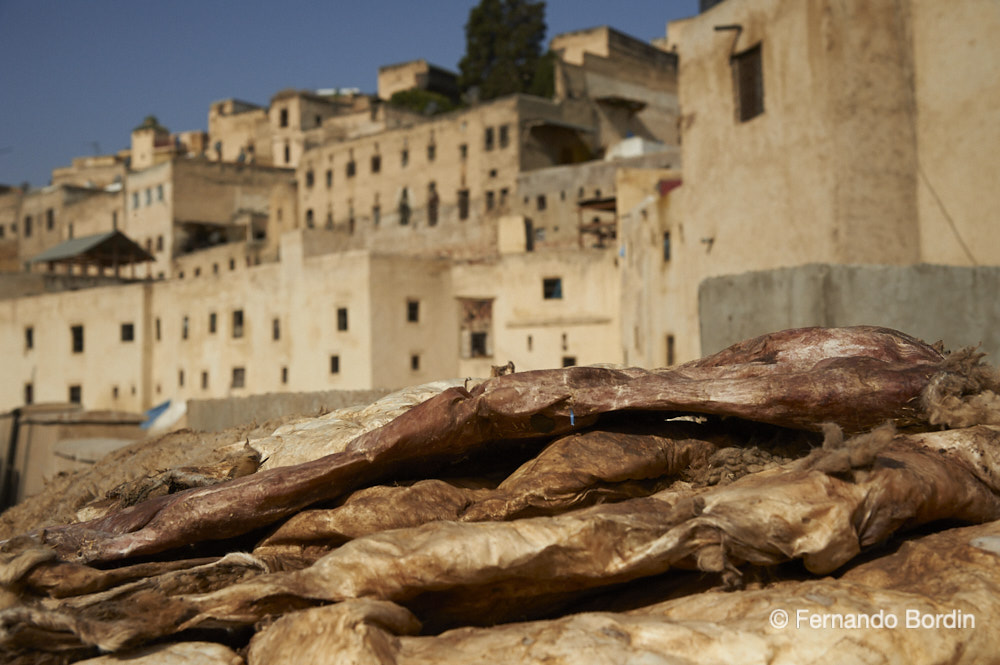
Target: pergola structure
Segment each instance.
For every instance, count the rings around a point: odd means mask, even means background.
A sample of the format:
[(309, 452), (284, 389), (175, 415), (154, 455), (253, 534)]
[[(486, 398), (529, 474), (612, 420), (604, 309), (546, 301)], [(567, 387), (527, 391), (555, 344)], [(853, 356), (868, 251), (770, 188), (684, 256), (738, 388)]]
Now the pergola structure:
[(74, 266), (80, 266), (85, 274), (90, 266), (96, 266), (98, 274), (104, 274), (105, 270), (111, 268), (115, 277), (119, 277), (121, 265), (131, 265), (131, 277), (135, 278), (135, 264), (155, 261), (154, 257), (120, 231), (114, 230), (107, 232), (71, 239), (50, 248), (31, 259), (28, 264), (47, 264), (50, 271), (54, 271), (56, 265), (66, 265), (68, 274), (72, 272)]

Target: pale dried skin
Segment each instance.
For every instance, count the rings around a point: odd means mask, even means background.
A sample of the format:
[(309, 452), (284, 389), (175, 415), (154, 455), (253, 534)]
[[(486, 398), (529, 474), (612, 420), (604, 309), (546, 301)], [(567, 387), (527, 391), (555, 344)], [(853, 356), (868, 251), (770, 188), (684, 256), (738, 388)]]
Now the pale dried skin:
[[(903, 544), (898, 553), (858, 566), (837, 580), (786, 582), (767, 589), (724, 593), (710, 592), (654, 605), (629, 613), (584, 613), (547, 621), (501, 625), (489, 628), (462, 628), (427, 637), (410, 636), (401, 621), (385, 622), (380, 617), (388, 615), (405, 617), (405, 610), (359, 600), (293, 613), (258, 633), (250, 643), (248, 665), (291, 665), (297, 639), (320, 626), (345, 623), (341, 617), (352, 616), (351, 630), (323, 633), (324, 649), (309, 660), (316, 665), (349, 662), (385, 665), (515, 664), (589, 663), (726, 664), (796, 663), (800, 664), (845, 663), (954, 664), (996, 662), (995, 626), (1000, 619), (1000, 555), (981, 545), (985, 540), (1000, 544), (1000, 523), (946, 531)], [(894, 629), (808, 628), (810, 616), (875, 615), (881, 612), (895, 615), (900, 625)], [(935, 629), (905, 628), (907, 609), (922, 614), (947, 613), (954, 609), (975, 616), (975, 628)], [(771, 612), (780, 609), (788, 613), (791, 624), (780, 630), (770, 625)], [(794, 627), (799, 610), (807, 623)]]
[(80, 665), (241, 665), (245, 662), (240, 656), (226, 646), (211, 642), (182, 642), (173, 644), (161, 645), (144, 649), (103, 656), (83, 661), (79, 661)]
[[(453, 387), (417, 406), (382, 427), (358, 436), (345, 450), (311, 462), (265, 471), (217, 485), (154, 499), (96, 521), (52, 529), (44, 537), (64, 558), (81, 562), (103, 562), (160, 552), (192, 542), (233, 537), (276, 521), (318, 501), (330, 500), (358, 487), (392, 477), (403, 469), (435, 468), (475, 451), (487, 443), (561, 434), (590, 427), (601, 413), (620, 410), (675, 411), (734, 416), (782, 426), (819, 429), (821, 422), (832, 421), (851, 431), (873, 426), (891, 417), (909, 421), (917, 414), (908, 406), (939, 367), (943, 356), (930, 347), (898, 333), (876, 328), (803, 329), (766, 336), (751, 344), (670, 371), (616, 370), (583, 367), (515, 374), (488, 380), (471, 391)], [(829, 358), (816, 363), (815, 358), (838, 348), (867, 355)], [(187, 502), (197, 503), (198, 511), (188, 510)]]
[[(360, 598), (391, 600), (416, 608), (421, 620), (432, 625), (497, 623), (530, 610), (546, 610), (546, 604), (568, 593), (663, 573), (674, 567), (732, 574), (744, 562), (767, 565), (800, 558), (813, 573), (828, 573), (850, 561), (866, 545), (881, 542), (900, 529), (944, 519), (984, 522), (1000, 518), (999, 488), (986, 487), (965, 465), (965, 447), (1000, 450), (1000, 430), (988, 426), (962, 430), (895, 437), (866, 467), (830, 475), (815, 468), (816, 457), (794, 463), (791, 468), (753, 474), (734, 483), (692, 495), (674, 492), (576, 511), (561, 516), (496, 523), (441, 522), (375, 534), (349, 542), (302, 571), (264, 575), (208, 594), (160, 599), (156, 607), (192, 617), (180, 626), (157, 624), (157, 616), (135, 617), (131, 626), (113, 625), (117, 635), (133, 630), (129, 639), (150, 638), (171, 630), (204, 625), (252, 623), (284, 606), (287, 612), (290, 599), (314, 603)], [(93, 636), (100, 636), (100, 625), (93, 625)]]

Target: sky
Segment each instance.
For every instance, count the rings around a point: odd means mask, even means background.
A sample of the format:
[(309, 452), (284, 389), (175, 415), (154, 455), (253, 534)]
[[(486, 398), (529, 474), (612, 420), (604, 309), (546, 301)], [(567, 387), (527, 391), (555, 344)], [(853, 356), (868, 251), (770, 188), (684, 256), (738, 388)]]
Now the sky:
[[(75, 156), (113, 153), (128, 146), (131, 130), (151, 114), (172, 131), (206, 130), (209, 104), (230, 97), (266, 106), (273, 94), (283, 89), (359, 88), (364, 92), (376, 92), (378, 66), (423, 58), (435, 64), (455, 71), (465, 48), (464, 24), (477, 0), (247, 0), (235, 1), (209, 0), (0, 0), (0, 184), (47, 186), (53, 168), (69, 165)], [(547, 39), (559, 33), (606, 25), (646, 41), (664, 36), (667, 22), (697, 14), (697, 0), (549, 0), (546, 5)]]

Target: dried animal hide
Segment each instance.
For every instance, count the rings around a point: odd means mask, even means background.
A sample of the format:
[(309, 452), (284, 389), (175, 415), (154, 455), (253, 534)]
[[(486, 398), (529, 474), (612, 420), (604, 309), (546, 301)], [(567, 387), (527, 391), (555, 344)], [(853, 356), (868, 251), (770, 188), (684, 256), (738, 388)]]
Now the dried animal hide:
[[(358, 491), (336, 509), (304, 511), (292, 517), (259, 545), (253, 553), (283, 567), (300, 567), (349, 540), (380, 531), (414, 526), (438, 520), (494, 521), (555, 514), (600, 503), (648, 495), (672, 481), (707, 472), (710, 461), (719, 462), (714, 454), (745, 442), (724, 426), (661, 420), (657, 423), (635, 423), (629, 431), (594, 430), (558, 438), (493, 489), (459, 486), (440, 480), (428, 480), (401, 487), (379, 486)], [(759, 457), (771, 457), (770, 463), (760, 464), (755, 472), (787, 460), (759, 450)], [(787, 439), (795, 439), (795, 432), (780, 430)]]
[[(803, 329), (776, 333), (673, 370), (611, 370), (587, 367), (520, 373), (489, 380), (469, 392), (453, 387), (421, 404), (382, 427), (359, 436), (344, 451), (308, 463), (258, 473), (217, 485), (160, 497), (91, 522), (50, 529), (39, 536), (65, 559), (81, 562), (107, 562), (163, 551), (202, 540), (230, 538), (276, 521), (314, 503), (335, 498), (357, 487), (421, 469), (432, 469), (474, 452), (487, 443), (558, 435), (590, 427), (602, 413), (626, 410), (684, 412), (733, 416), (783, 426), (818, 430), (828, 420), (852, 432), (892, 419), (907, 425), (920, 419), (913, 402), (944, 363), (943, 356), (933, 348), (894, 331), (865, 327), (845, 329)], [(198, 503), (198, 512), (187, 509), (188, 502)]]
[[(855, 567), (840, 578), (778, 584), (771, 588), (727, 593), (711, 592), (653, 605), (627, 613), (596, 612), (571, 615), (554, 620), (452, 630), (436, 636), (417, 637), (416, 617), (397, 605), (385, 601), (355, 600), (289, 614), (256, 634), (248, 647), (248, 665), (297, 665), (299, 649), (308, 644), (308, 662), (318, 665), (351, 662), (379, 665), (517, 664), (639, 662), (694, 665), (707, 663), (748, 664), (780, 662), (808, 664), (850, 662), (916, 664), (970, 664), (996, 661), (995, 626), (1000, 619), (1000, 523), (950, 530), (905, 543), (898, 552)], [(941, 621), (947, 627), (927, 628), (913, 622)], [(825, 628), (812, 628), (809, 621), (827, 622)], [(788, 617), (788, 625), (781, 627), (781, 618)]]
[(381, 532), (348, 542), (303, 570), (262, 575), (209, 593), (176, 595), (151, 587), (143, 588), (146, 613), (123, 592), (114, 595), (134, 610), (107, 623), (108, 605), (79, 600), (62, 603), (53, 611), (72, 614), (87, 626), (80, 639), (101, 644), (131, 644), (188, 628), (250, 624), (266, 616), (318, 603), (363, 598), (390, 600), (408, 606), (431, 630), (456, 625), (485, 625), (562, 609), (580, 592), (679, 569), (717, 572), (737, 586), (743, 564), (770, 565), (800, 558), (811, 573), (827, 574), (851, 561), (865, 547), (880, 543), (899, 531), (940, 520), (983, 522), (1000, 519), (1000, 429), (982, 426), (970, 429), (897, 436), (888, 428), (839, 444), (781, 468), (749, 475), (729, 485), (697, 491), (668, 492), (548, 517), (496, 523), (437, 522), (418, 527)]

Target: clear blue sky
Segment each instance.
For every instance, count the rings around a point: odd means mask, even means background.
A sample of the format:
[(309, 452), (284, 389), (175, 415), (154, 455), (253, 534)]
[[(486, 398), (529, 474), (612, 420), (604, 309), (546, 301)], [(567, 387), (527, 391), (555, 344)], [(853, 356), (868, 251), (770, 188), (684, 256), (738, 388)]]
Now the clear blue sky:
[[(327, 2), (296, 0), (242, 0), (238, 2), (215, 0), (0, 0), (0, 184), (46, 186), (53, 168), (69, 164), (74, 156), (111, 153), (128, 146), (130, 130), (151, 113), (172, 131), (206, 129), (209, 103), (232, 97), (264, 105), (275, 92), (288, 87), (304, 89), (355, 87), (374, 93), (378, 66), (421, 58), (454, 71), (465, 49), (464, 25), (476, 0), (331, 0)], [(697, 0), (548, 0), (547, 11), (548, 37), (564, 32), (607, 24), (643, 40), (664, 36), (666, 22), (697, 13)]]

